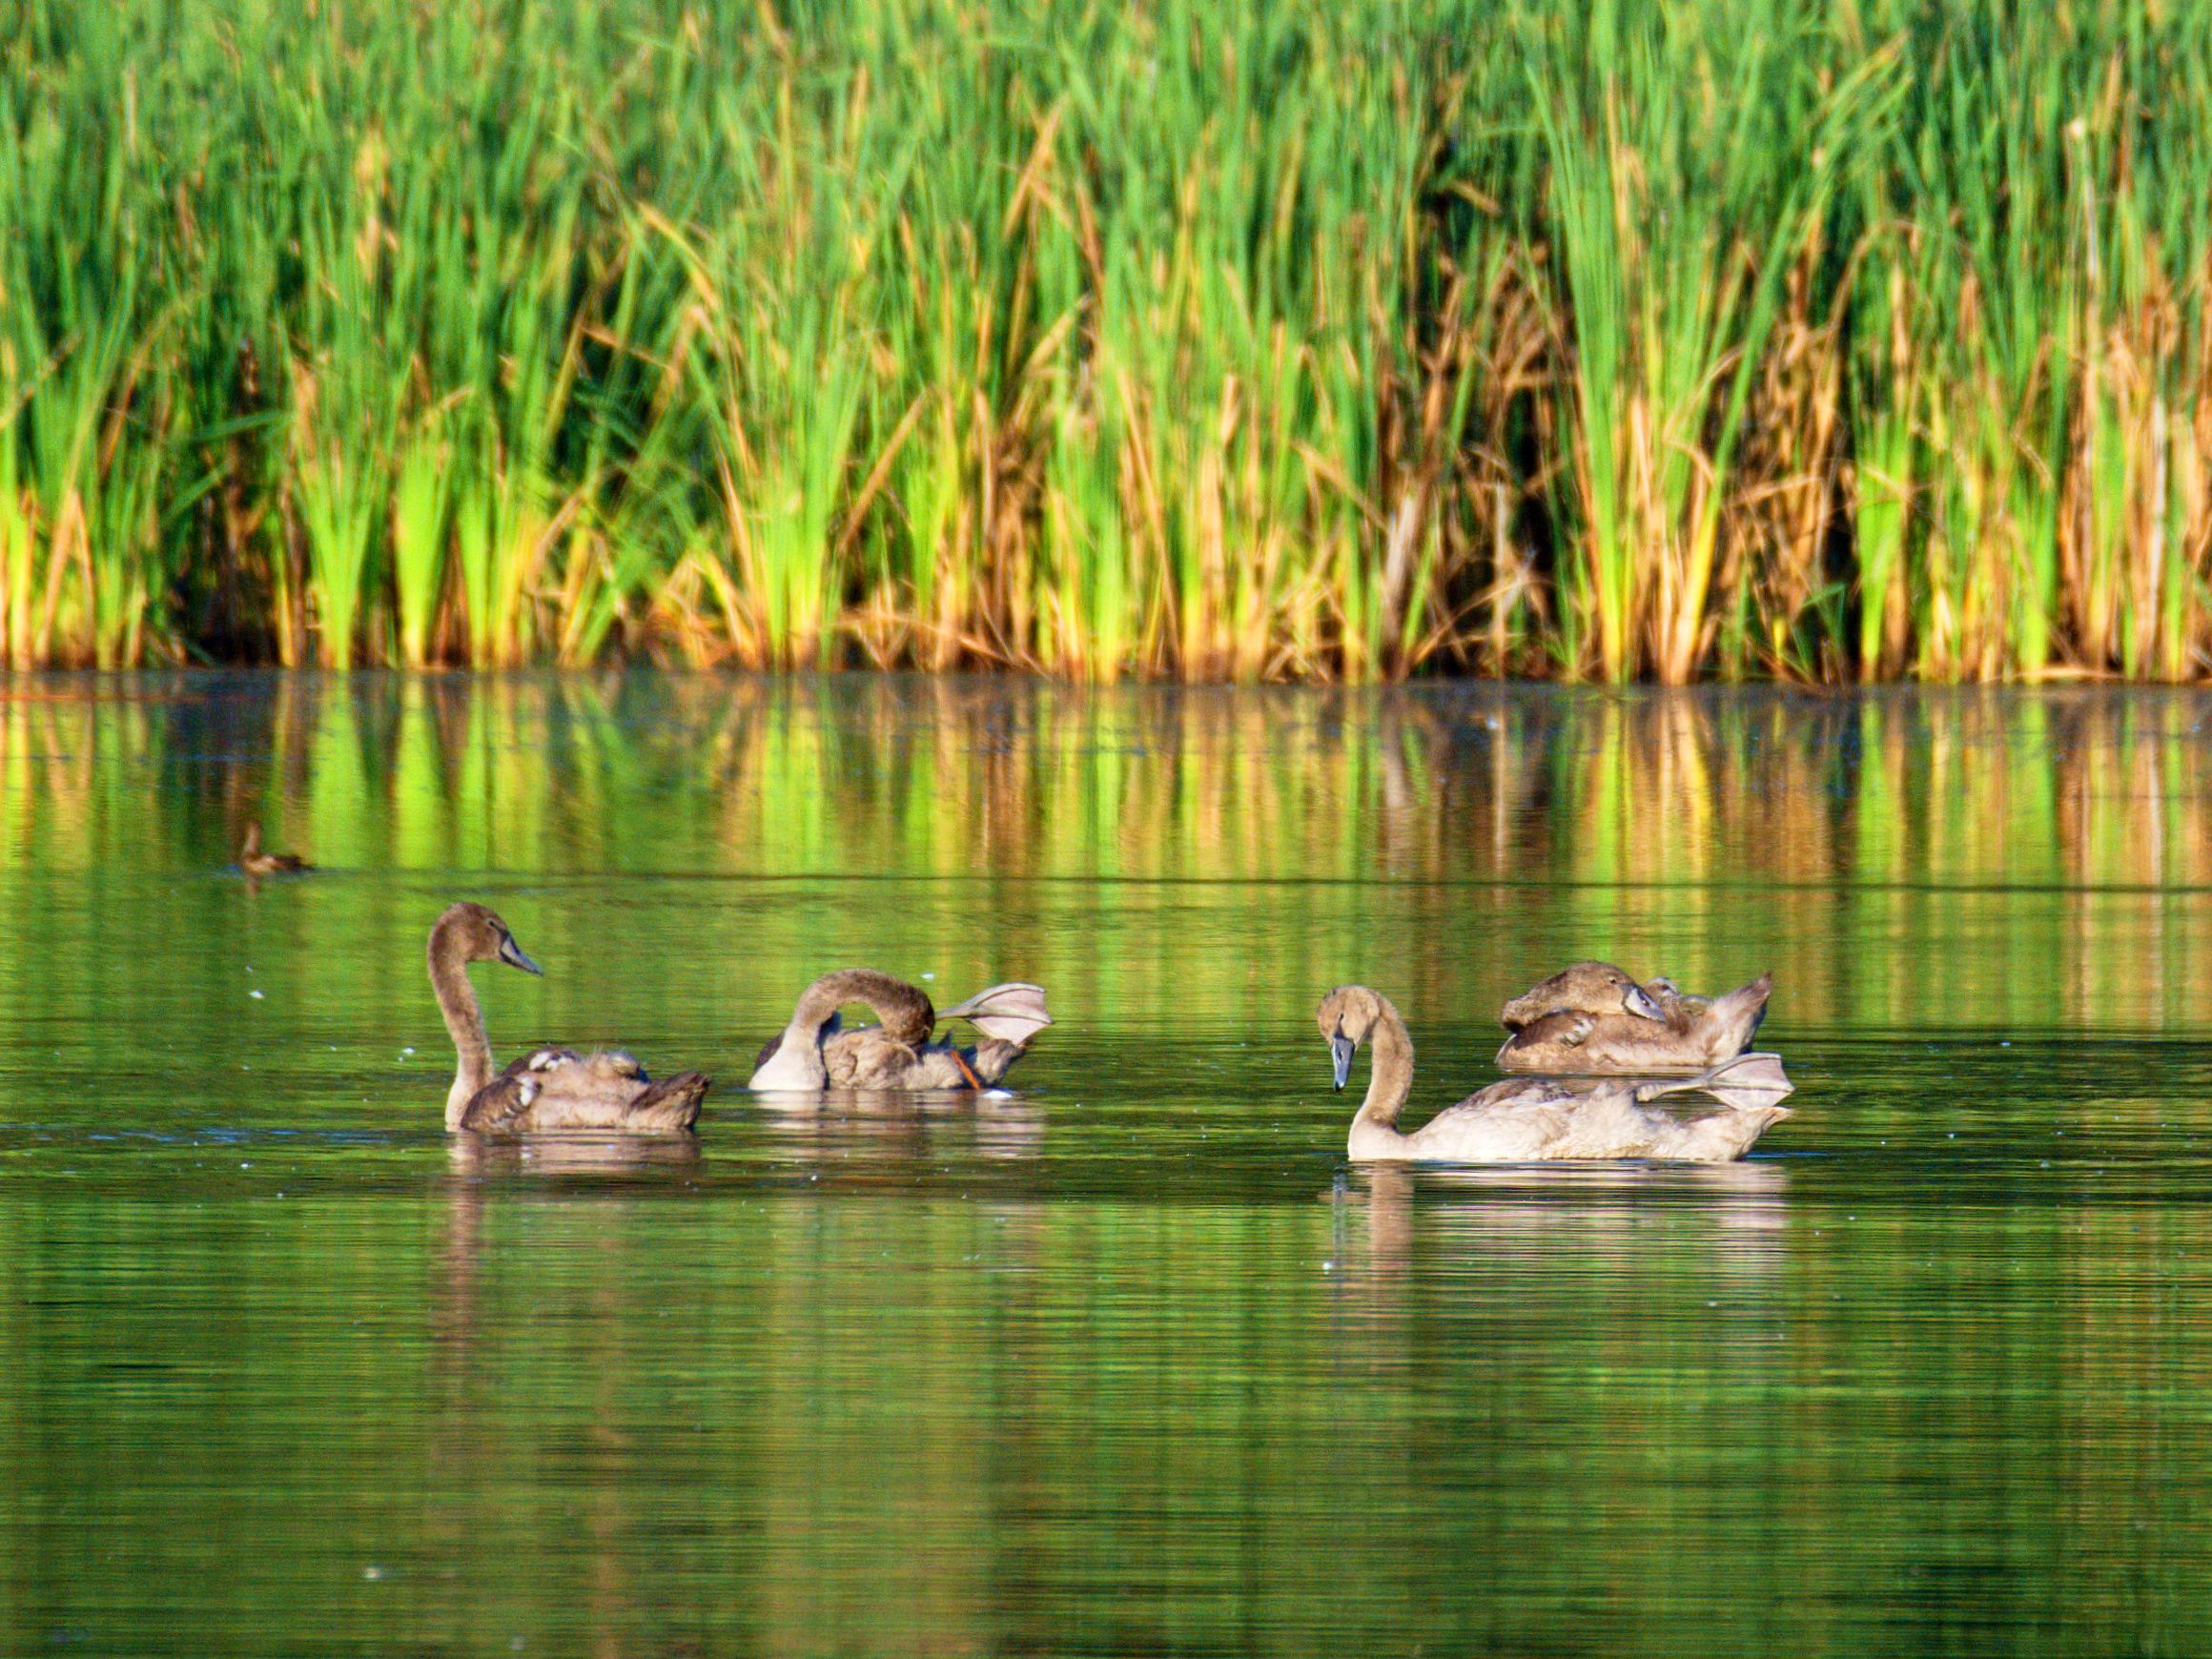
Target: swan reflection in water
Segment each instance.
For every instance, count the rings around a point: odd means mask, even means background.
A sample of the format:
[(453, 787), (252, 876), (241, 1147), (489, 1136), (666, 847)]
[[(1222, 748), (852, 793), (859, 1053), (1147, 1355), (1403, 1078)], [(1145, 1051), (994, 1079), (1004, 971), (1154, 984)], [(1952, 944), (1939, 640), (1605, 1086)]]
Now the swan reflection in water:
[[(444, 1225), (431, 1298), (430, 1401), (440, 1483), (454, 1526), (461, 1536), (558, 1539), (558, 1582), (522, 1575), (491, 1599), (502, 1611), (557, 1625), (556, 1645), (611, 1659), (667, 1651), (664, 1643), (644, 1638), (661, 1587), (639, 1564), (654, 1517), (625, 1475), (642, 1445), (634, 1389), (654, 1335), (665, 1280), (639, 1268), (671, 1246), (663, 1202), (684, 1203), (702, 1167), (703, 1144), (691, 1134), (654, 1136), (618, 1132), (509, 1137), (452, 1135), (442, 1184)], [(430, 1617), (461, 1628), (488, 1617), (478, 1586), (466, 1575), (423, 1586)], [(555, 1445), (570, 1474), (548, 1495), (514, 1479)], [(518, 1329), (535, 1329), (539, 1342), (516, 1342)]]
[(1763, 1161), (1715, 1164), (1605, 1163), (1452, 1166), (1379, 1163), (1351, 1166), (1329, 1196), (1335, 1210), (1333, 1270), (1349, 1278), (1397, 1279), (1409, 1267), (1417, 1242), (1426, 1261), (1464, 1266), (1544, 1267), (1569, 1262), (1582, 1271), (1593, 1256), (1631, 1264), (1664, 1239), (1677, 1264), (1686, 1249), (1703, 1253), (1731, 1284), (1771, 1276), (1784, 1257), (1789, 1175), (1781, 1163)]
[(618, 1132), (494, 1137), (464, 1131), (449, 1137), (444, 1236), (439, 1252), (440, 1294), (432, 1302), (433, 1342), (457, 1389), (463, 1383), (476, 1326), (477, 1281), (486, 1202), (522, 1192), (552, 1192), (612, 1208), (627, 1206), (640, 1193), (674, 1185), (688, 1186), (702, 1160), (702, 1144), (694, 1135), (644, 1136)]
[(574, 1195), (583, 1201), (623, 1205), (635, 1192), (688, 1184), (702, 1162), (702, 1142), (690, 1134), (645, 1136), (618, 1132), (494, 1137), (462, 1131), (448, 1137), (445, 1234), (439, 1255), (443, 1293), (433, 1305), (433, 1327), (438, 1348), (455, 1361), (464, 1360), (475, 1324), (475, 1283), (487, 1198), (529, 1189)]
[(546, 1178), (605, 1177), (617, 1182), (697, 1169), (702, 1160), (702, 1140), (690, 1134), (639, 1135), (624, 1132), (494, 1137), (463, 1132), (450, 1137), (449, 1167), (454, 1175), (479, 1180), (500, 1175), (531, 1175)]
[(766, 1093), (753, 1096), (749, 1103), (761, 1108), (743, 1129), (750, 1143), (786, 1156), (859, 1157), (901, 1161), (965, 1152), (995, 1161), (1033, 1157), (1039, 1151), (1046, 1125), (1046, 1114), (1029, 1099), (1004, 1092), (831, 1090), (820, 1093)]

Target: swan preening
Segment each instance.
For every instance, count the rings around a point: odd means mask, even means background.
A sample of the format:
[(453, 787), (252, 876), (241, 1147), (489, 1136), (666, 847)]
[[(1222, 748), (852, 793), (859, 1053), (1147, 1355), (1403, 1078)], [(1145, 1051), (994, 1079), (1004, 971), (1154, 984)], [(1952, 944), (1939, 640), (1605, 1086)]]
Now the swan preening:
[(1500, 1014), (1501, 1024), (1513, 1033), (1547, 1015), (1565, 1012), (1608, 1014), (1621, 1011), (1626, 1006), (1635, 1013), (1646, 1013), (1639, 983), (1614, 964), (1593, 960), (1575, 963), (1506, 1002)]
[[(432, 988), (457, 1052), (457, 1071), (445, 1102), (447, 1130), (511, 1133), (566, 1130), (679, 1132), (692, 1127), (710, 1079), (693, 1071), (655, 1083), (633, 1056), (622, 1050), (581, 1051), (563, 1044), (539, 1045), (496, 1073), (481, 1010), (466, 970), (469, 963), (493, 960), (535, 975), (543, 971), (522, 952), (503, 919), (484, 906), (464, 901), (448, 907), (432, 929), (426, 952)], [(996, 985), (939, 1014), (921, 989), (884, 973), (850, 969), (823, 976), (806, 989), (787, 1028), (761, 1052), (750, 1086), (757, 1090), (821, 1092), (830, 1088), (904, 1091), (983, 1089), (1002, 1080), (1036, 1032), (1052, 1024), (1041, 987), (1024, 982)], [(980, 1034), (972, 1048), (931, 1039), (940, 1019), (964, 1019)], [(848, 1003), (863, 1003), (875, 1012), (879, 1024), (845, 1031), (837, 1015)]]
[(1497, 1055), (1497, 1065), (1507, 1072), (1651, 1075), (1699, 1071), (1745, 1053), (1763, 1016), (1772, 990), (1772, 974), (1765, 974), (1716, 998), (1686, 995), (1665, 977), (1639, 983), (1612, 964), (1579, 962), (1505, 1004), (1500, 1020), (1511, 1034)]
[[(1331, 1051), (1336, 1087), (1344, 1088), (1354, 1055), (1363, 1042), (1372, 1052), (1369, 1088), (1348, 1134), (1348, 1155), (1355, 1160), (1493, 1162), (1640, 1158), (1723, 1163), (1743, 1157), (1771, 1124), (1790, 1115), (1779, 1102), (1792, 1091), (1776, 1055), (1736, 1055), (1690, 1078), (1521, 1076), (1506, 1078), (1448, 1108), (1409, 1135), (1397, 1126), (1413, 1086), (1413, 1047), (1404, 1021), (1387, 998), (1368, 987), (1351, 984), (1329, 992), (1316, 1017)], [(1681, 1120), (1649, 1102), (1668, 1095), (1693, 1092), (1712, 1097), (1722, 1110), (1701, 1118)]]
[(464, 902), (448, 907), (431, 932), (427, 951), (430, 981), (458, 1055), (457, 1072), (446, 1100), (446, 1129), (506, 1133), (558, 1130), (664, 1132), (689, 1130), (710, 1079), (689, 1071), (655, 1083), (634, 1057), (620, 1049), (583, 1053), (563, 1045), (540, 1045), (495, 1075), (484, 1021), (465, 966), (474, 961), (497, 961), (537, 976), (543, 971), (522, 951), (502, 918), (484, 906)]
[[(1772, 991), (1769, 975), (1717, 999), (1689, 996), (1665, 978), (1640, 983), (1608, 963), (1579, 963), (1507, 1004), (1503, 1016), (1513, 1034), (1499, 1060), (1509, 1069), (1576, 1072), (1579, 1075), (1512, 1075), (1448, 1108), (1410, 1134), (1398, 1127), (1413, 1085), (1413, 1042), (1396, 1007), (1374, 989), (1352, 984), (1330, 991), (1317, 1013), (1341, 1091), (1361, 1045), (1371, 1048), (1371, 1080), (1346, 1142), (1352, 1159), (1482, 1162), (1641, 1158), (1715, 1163), (1741, 1158), (1785, 1110), (1792, 1087), (1775, 1055), (1743, 1054)], [(540, 1044), (497, 1073), (468, 964), (487, 960), (540, 974), (502, 918), (484, 905), (454, 903), (434, 925), (426, 951), (430, 981), (458, 1056), (444, 1114), (448, 1130), (499, 1134), (552, 1131), (685, 1132), (694, 1125), (709, 1078), (690, 1071), (656, 1083), (627, 1052)], [(1037, 1032), (1052, 1024), (1041, 987), (1024, 981), (996, 985), (940, 1014), (919, 987), (871, 970), (841, 970), (809, 984), (782, 1033), (760, 1051), (750, 1088), (795, 1092), (980, 1090), (1002, 1080)], [(1710, 1097), (1719, 1110), (1685, 1120), (1652, 1103), (1667, 1096), (1695, 1093)], [(940, 1022), (955, 1018), (973, 1026), (980, 1039), (966, 1049), (934, 1035)], [(879, 1023), (849, 1030), (839, 1023), (842, 1007), (865, 1004)], [(1628, 1075), (1690, 1069), (1694, 1075)]]
[[(994, 986), (940, 1014), (919, 987), (871, 970), (845, 970), (818, 977), (802, 994), (785, 1030), (760, 1051), (748, 1087), (755, 1091), (819, 1092), (828, 1088), (905, 1091), (982, 1089), (998, 1083), (1023, 1054), (1034, 1033), (1052, 1024), (1041, 987), (1022, 981)], [(974, 1027), (983, 1040), (965, 1050), (951, 1040), (931, 1041), (939, 1021), (957, 1018)], [(879, 1024), (852, 1029), (842, 1027), (839, 1009), (854, 1002), (870, 1008)]]

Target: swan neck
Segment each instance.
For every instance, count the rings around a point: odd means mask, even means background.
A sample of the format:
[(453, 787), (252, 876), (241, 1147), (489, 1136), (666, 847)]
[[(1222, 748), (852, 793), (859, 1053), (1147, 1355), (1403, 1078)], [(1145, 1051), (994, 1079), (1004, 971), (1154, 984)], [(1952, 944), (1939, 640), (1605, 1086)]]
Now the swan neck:
[(493, 1069), (486, 1030), (477, 995), (465, 971), (465, 961), (455, 942), (434, 930), (428, 952), (429, 977), (443, 1019), (457, 1050), (457, 1072), (447, 1101), (446, 1125), (449, 1131), (458, 1128), (468, 1101), (490, 1081)]
[(889, 1034), (911, 1046), (926, 1043), (936, 1023), (934, 1009), (928, 996), (916, 987), (884, 973), (866, 970), (846, 970), (820, 977), (802, 995), (789, 1028), (815, 1037), (828, 1019), (847, 1003), (859, 1002), (869, 1007)]
[(754, 1090), (805, 1092), (822, 1089), (828, 1084), (827, 1070), (821, 1051), (820, 1032), (827, 1015), (809, 1018), (803, 1001), (800, 1010), (779, 1037), (767, 1060), (758, 1066), (748, 1083)]
[(1380, 999), (1381, 1011), (1369, 1036), (1371, 1059), (1369, 1087), (1354, 1124), (1356, 1129), (1362, 1125), (1396, 1134), (1399, 1118), (1410, 1096), (1414, 1072), (1414, 1053), (1409, 1034), (1396, 1008), (1385, 999)]

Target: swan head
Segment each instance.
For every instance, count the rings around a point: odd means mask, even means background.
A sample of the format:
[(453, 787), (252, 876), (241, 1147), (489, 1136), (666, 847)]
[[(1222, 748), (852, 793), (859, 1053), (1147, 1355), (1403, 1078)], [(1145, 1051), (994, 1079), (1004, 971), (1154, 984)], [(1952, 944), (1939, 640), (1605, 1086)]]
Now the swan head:
[(1570, 966), (1505, 1004), (1500, 1021), (1507, 1030), (1518, 1030), (1551, 1013), (1610, 1014), (1624, 1011), (1639, 1017), (1663, 1021), (1666, 1015), (1656, 999), (1620, 967), (1602, 961), (1583, 961)]
[(1382, 998), (1365, 986), (1352, 985), (1335, 988), (1323, 999), (1317, 1014), (1317, 1023), (1331, 1051), (1335, 1089), (1342, 1091), (1347, 1084), (1351, 1063), (1358, 1045), (1369, 1035), (1382, 1014)]
[(484, 905), (463, 901), (448, 907), (432, 930), (433, 955), (451, 953), (462, 961), (498, 961), (538, 976), (543, 971), (522, 951), (504, 920)]

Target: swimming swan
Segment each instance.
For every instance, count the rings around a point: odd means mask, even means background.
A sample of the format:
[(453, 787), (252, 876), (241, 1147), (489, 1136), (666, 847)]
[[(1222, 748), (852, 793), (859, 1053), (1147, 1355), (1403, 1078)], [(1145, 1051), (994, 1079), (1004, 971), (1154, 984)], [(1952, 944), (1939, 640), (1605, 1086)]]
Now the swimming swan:
[(521, 951), (503, 919), (482, 905), (461, 901), (447, 908), (431, 932), (427, 951), (430, 981), (458, 1055), (457, 1073), (446, 1100), (446, 1129), (509, 1133), (559, 1130), (686, 1131), (695, 1122), (709, 1078), (688, 1071), (655, 1084), (634, 1057), (620, 1050), (584, 1053), (558, 1044), (536, 1047), (495, 1075), (484, 1023), (465, 965), (473, 961), (500, 961), (537, 976), (543, 971)]
[[(1778, 1103), (1792, 1091), (1776, 1055), (1744, 1055), (1693, 1078), (1673, 1082), (1633, 1077), (1577, 1083), (1546, 1078), (1507, 1078), (1442, 1112), (1410, 1136), (1396, 1127), (1413, 1085), (1413, 1048), (1402, 1016), (1387, 999), (1365, 986), (1335, 988), (1319, 1007), (1317, 1021), (1332, 1051), (1335, 1086), (1343, 1089), (1358, 1044), (1372, 1039), (1371, 1085), (1349, 1131), (1348, 1156), (1356, 1161), (1386, 1159), (1469, 1162), (1639, 1158), (1722, 1163), (1742, 1157), (1770, 1125), (1791, 1114)], [(1687, 1122), (1644, 1103), (1662, 1095), (1700, 1091), (1722, 1102), (1722, 1112)]]
[(1665, 977), (1639, 984), (1610, 963), (1577, 963), (1505, 1004), (1500, 1018), (1511, 1034), (1497, 1055), (1497, 1065), (1509, 1072), (1561, 1074), (1695, 1072), (1744, 1054), (1762, 1020), (1773, 986), (1771, 973), (1715, 999), (1687, 995)]
[[(829, 1088), (912, 1091), (979, 1089), (997, 1083), (1020, 1057), (1036, 1031), (1052, 1024), (1041, 987), (1021, 981), (995, 986), (939, 1014), (924, 991), (888, 974), (867, 970), (847, 970), (824, 975), (806, 988), (785, 1031), (761, 1050), (748, 1087), (757, 1091), (816, 1092)], [(939, 1019), (965, 1018), (985, 1039), (965, 1051), (948, 1041), (930, 1042)], [(851, 1030), (842, 1030), (837, 1010), (851, 1001), (868, 1005), (881, 1023)]]

